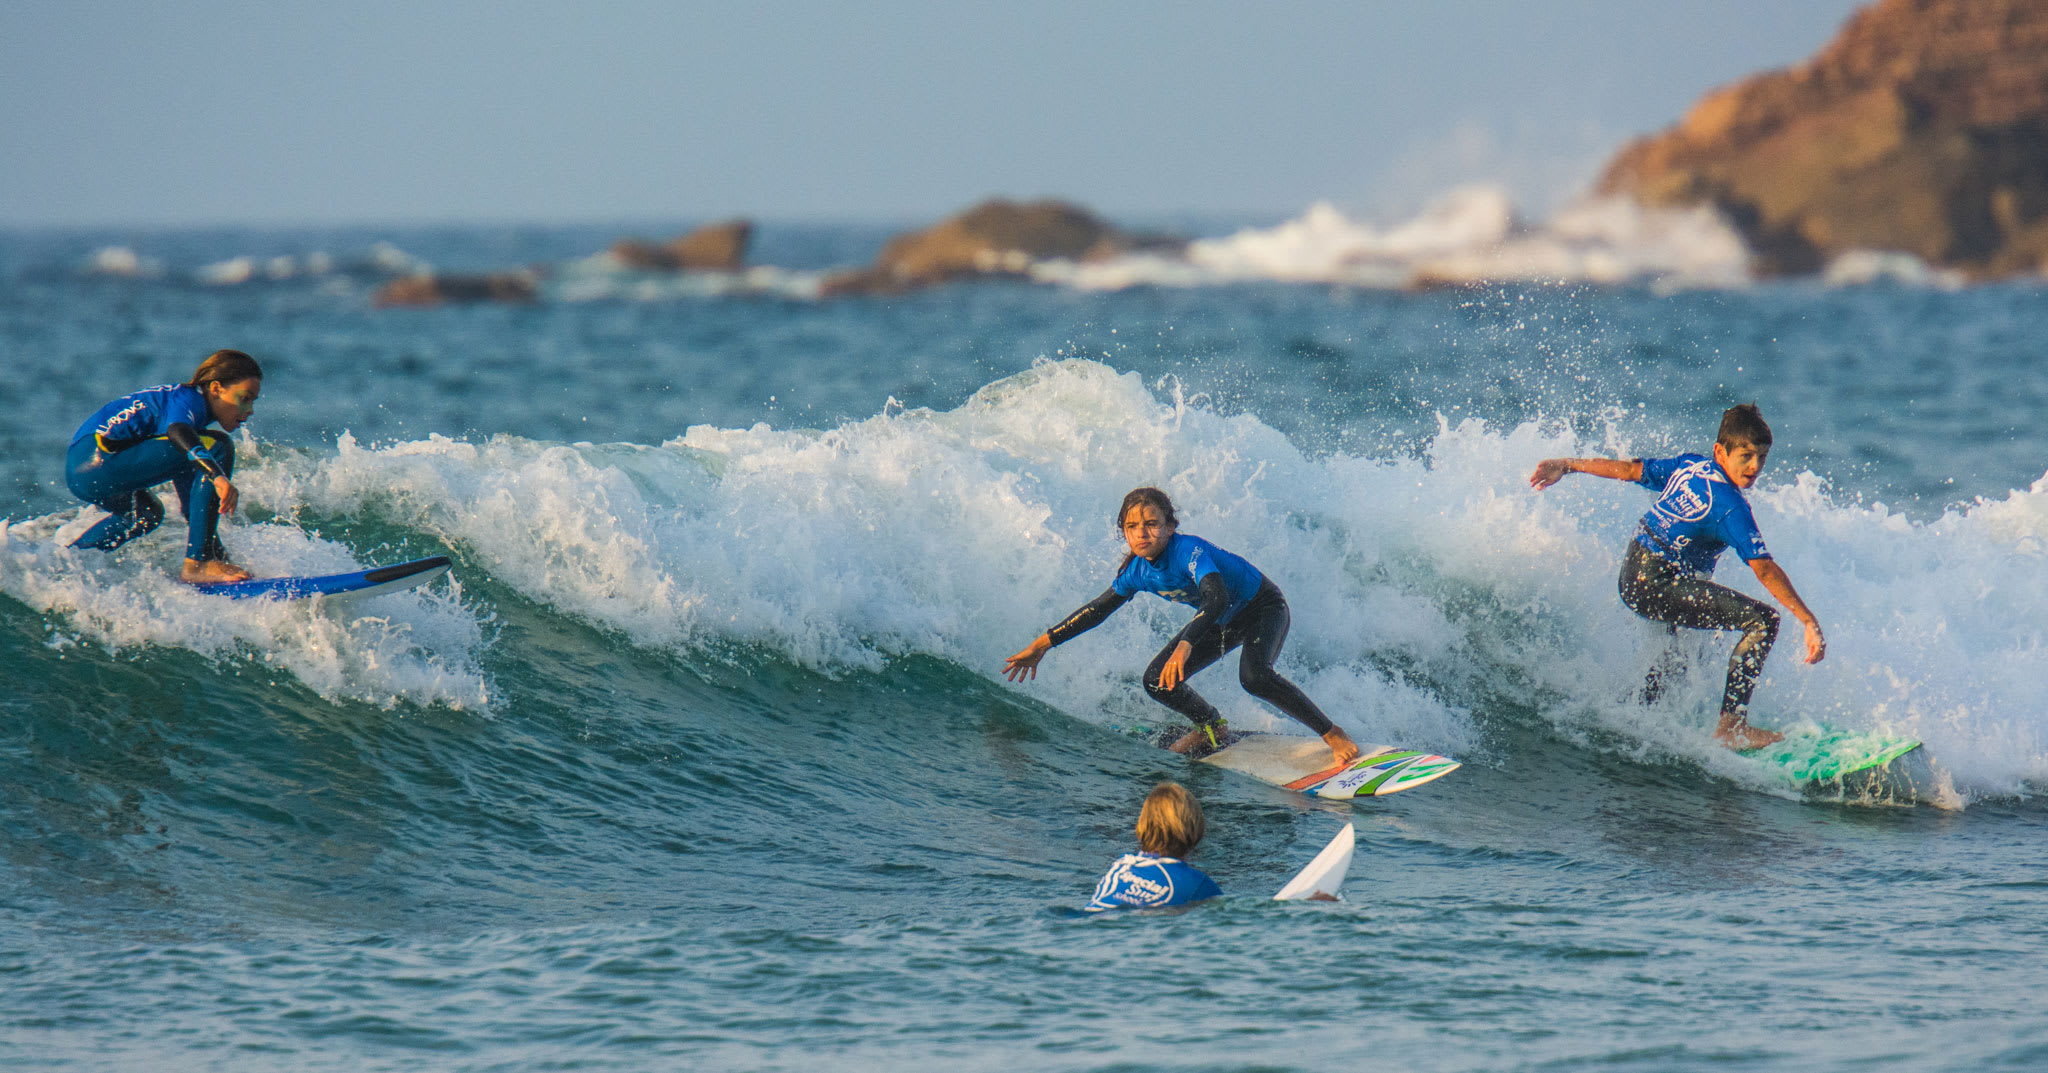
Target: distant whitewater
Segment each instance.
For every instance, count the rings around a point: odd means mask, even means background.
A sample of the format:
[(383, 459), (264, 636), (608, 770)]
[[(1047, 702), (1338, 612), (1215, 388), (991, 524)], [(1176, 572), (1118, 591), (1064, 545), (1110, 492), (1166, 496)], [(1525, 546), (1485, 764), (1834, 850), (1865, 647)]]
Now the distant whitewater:
[[(1650, 208), (1623, 197), (1590, 197), (1568, 205), (1544, 221), (1523, 219), (1503, 187), (1476, 184), (1445, 192), (1410, 219), (1382, 225), (1355, 218), (1328, 202), (1317, 202), (1298, 217), (1275, 226), (1192, 240), (1178, 252), (1134, 252), (1103, 261), (1032, 260), (1018, 252), (1013, 259), (1026, 279), (1088, 291), (1113, 291), (1139, 286), (1196, 287), (1262, 282), (1332, 285), (1369, 289), (1409, 289), (1489, 283), (1644, 285), (1659, 291), (1740, 288), (1756, 283), (1755, 260), (1738, 231), (1711, 207)], [(759, 297), (814, 300), (822, 295), (835, 266), (762, 264), (735, 271), (647, 271), (605, 250), (528, 268), (536, 300), (561, 302), (664, 301)], [(308, 280), (371, 285), (404, 275), (435, 275), (436, 265), (381, 240), (367, 251), (340, 255), (321, 248), (247, 254), (180, 267), (165, 255), (121, 244), (97, 248), (77, 268), (86, 274), (139, 280), (180, 279), (211, 289)], [(1816, 279), (1832, 287), (1879, 283), (1940, 289), (1963, 287), (1965, 277), (1897, 251), (1850, 250), (1832, 259)]]

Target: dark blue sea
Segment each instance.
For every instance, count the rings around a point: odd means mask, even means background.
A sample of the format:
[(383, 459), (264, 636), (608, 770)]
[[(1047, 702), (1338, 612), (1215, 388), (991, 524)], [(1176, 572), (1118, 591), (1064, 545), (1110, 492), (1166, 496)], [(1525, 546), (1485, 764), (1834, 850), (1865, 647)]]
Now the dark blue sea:
[[(2048, 1069), (2048, 584), (2048, 290), (2037, 284), (1523, 282), (1408, 289), (1276, 279), (962, 285), (897, 297), (818, 300), (806, 274), (869, 259), (891, 228), (765, 224), (746, 278), (622, 277), (589, 259), (630, 227), (0, 233), (0, 728), (0, 1068), (11, 1070), (1842, 1070)], [(1756, 400), (1778, 443), (1751, 501), (1771, 549), (1829, 631), (1828, 659), (1808, 667), (1788, 630), (1755, 697), (1759, 724), (1820, 722), (1923, 739), (1921, 775), (1907, 794), (1809, 793), (1709, 740), (1728, 638), (1685, 637), (1690, 674), (1652, 707), (1632, 693), (1666, 642), (1615, 598), (1616, 561), (1650, 493), (1584, 476), (1536, 494), (1525, 479), (1541, 457), (1704, 451), (1724, 406)], [(1359, 740), (1424, 748), (1465, 762), (1437, 783), (1357, 805), (1313, 801), (1153, 749), (1128, 731), (1162, 721), (1136, 678), (1188, 612), (1148, 597), (1047, 659), (1035, 683), (1002, 681), (1001, 660), (1103, 587), (1122, 555), (1109, 518), (1124, 491), (1148, 483), (1174, 495), (1185, 529), (1249, 557), (1288, 593), (1295, 621), (1281, 666)], [(252, 352), (268, 375), (237, 452), (243, 512), (223, 530), (231, 555), (260, 574), (322, 572), (437, 553), (455, 559), (452, 582), (352, 603), (232, 604), (177, 584), (178, 524), (108, 555), (64, 547), (94, 517), (61, 483), (69, 435), (103, 401), (187, 375), (216, 347)], [(1178, 914), (1087, 917), (1074, 912), (1131, 837), (1138, 802), (1161, 779), (1186, 783), (1206, 805), (1210, 835), (1192, 857), (1229, 895)], [(552, 266), (533, 304), (375, 309), (370, 296), (394, 272)], [(1361, 839), (1343, 904), (1272, 903), (1269, 896), (1348, 820)], [(1194, 680), (1241, 729), (1291, 730), (1237, 687), (1229, 661)], [(1720, 579), (1765, 595), (1733, 560)]]

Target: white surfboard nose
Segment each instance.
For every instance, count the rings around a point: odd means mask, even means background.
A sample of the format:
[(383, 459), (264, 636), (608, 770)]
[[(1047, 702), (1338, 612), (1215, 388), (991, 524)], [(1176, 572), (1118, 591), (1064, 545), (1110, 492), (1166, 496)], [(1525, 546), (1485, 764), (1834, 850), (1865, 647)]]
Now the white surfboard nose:
[(1348, 823), (1321, 852), (1274, 896), (1274, 900), (1341, 900), (1340, 889), (1348, 871), (1355, 847), (1355, 825)]

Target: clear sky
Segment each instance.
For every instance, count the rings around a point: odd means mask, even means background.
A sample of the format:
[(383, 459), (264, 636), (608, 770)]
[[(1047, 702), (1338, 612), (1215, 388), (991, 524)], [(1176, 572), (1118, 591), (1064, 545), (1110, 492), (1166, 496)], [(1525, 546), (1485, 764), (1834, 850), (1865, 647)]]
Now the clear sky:
[(1297, 212), (1319, 198), (1365, 213), (1402, 211), (1453, 182), (1501, 180), (1537, 211), (1578, 190), (1625, 138), (1668, 126), (1706, 89), (1808, 56), (1831, 38), (1858, 0), (1360, 0), (1316, 2), (874, 0), (840, 3), (463, 0), (0, 0), (0, 226), (678, 220), (744, 215), (767, 220), (926, 221), (991, 195), (1065, 197), (1116, 217)]

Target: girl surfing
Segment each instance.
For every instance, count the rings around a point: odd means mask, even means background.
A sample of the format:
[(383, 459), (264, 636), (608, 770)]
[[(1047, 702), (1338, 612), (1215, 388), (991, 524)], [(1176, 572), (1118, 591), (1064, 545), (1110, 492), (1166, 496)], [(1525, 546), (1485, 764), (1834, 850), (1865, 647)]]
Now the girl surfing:
[(229, 434), (249, 419), (260, 392), (262, 371), (253, 358), (242, 351), (222, 349), (205, 358), (188, 382), (144, 389), (107, 403), (77, 430), (67, 453), (67, 485), (78, 498), (111, 512), (70, 545), (110, 551), (159, 527), (164, 517), (163, 505), (149, 489), (171, 480), (189, 527), (181, 580), (188, 582), (237, 581), (252, 576), (229, 561), (217, 534), (219, 515), (233, 513), (239, 495), (231, 480), (235, 454)]
[(1142, 680), (1149, 696), (1193, 721), (1194, 729), (1169, 746), (1173, 751), (1201, 755), (1216, 748), (1225, 720), (1215, 708), (1186, 684), (1188, 678), (1241, 646), (1240, 683), (1247, 692), (1270, 703), (1323, 737), (1339, 766), (1357, 758), (1360, 749), (1299, 688), (1273, 670), (1292, 618), (1280, 589), (1249, 562), (1201, 538), (1181, 533), (1169, 497), (1158, 488), (1143, 487), (1126, 494), (1114, 520), (1130, 551), (1107, 590), (1006, 660), (1004, 673), (1012, 682), (1035, 677), (1036, 667), (1050, 649), (1096, 626), (1141, 591), (1198, 608), (1195, 617), (1153, 658)]

